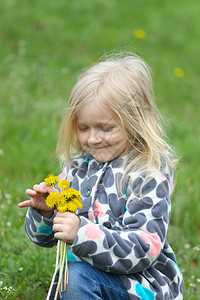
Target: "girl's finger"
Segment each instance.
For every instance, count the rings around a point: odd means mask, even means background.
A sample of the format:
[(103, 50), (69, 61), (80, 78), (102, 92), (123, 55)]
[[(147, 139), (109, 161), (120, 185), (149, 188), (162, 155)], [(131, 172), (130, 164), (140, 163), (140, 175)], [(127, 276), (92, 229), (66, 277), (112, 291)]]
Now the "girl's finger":
[(63, 232), (55, 232), (54, 235), (55, 238), (58, 239), (63, 239)]
[(22, 207), (20, 208), (27, 207), (32, 207), (32, 200), (28, 200), (24, 201), (20, 203), (18, 203), (18, 207)]
[(35, 191), (31, 189), (27, 189), (26, 192), (27, 195), (31, 197), (35, 196), (36, 195), (36, 191)]
[(47, 192), (45, 188), (41, 185), (35, 184), (33, 187), (34, 191), (41, 193), (46, 193)]
[(56, 214), (57, 216), (58, 211), (56, 208), (54, 211), (55, 216)]
[(42, 182), (41, 184), (37, 185), (39, 184), (35, 184), (33, 187), (33, 188), (36, 192), (43, 193), (50, 193), (56, 191), (57, 191), (57, 190), (49, 186), (46, 186), (44, 182), (44, 185)]
[(69, 212), (61, 212), (57, 210), (57, 212), (55, 213), (57, 217), (64, 218), (66, 218)]
[(56, 232), (63, 232), (63, 226), (60, 224), (54, 224), (53, 227), (53, 231)]
[(64, 224), (66, 223), (66, 218), (56, 217), (58, 216), (56, 216), (53, 221), (54, 226), (56, 224), (61, 224), (59, 225)]

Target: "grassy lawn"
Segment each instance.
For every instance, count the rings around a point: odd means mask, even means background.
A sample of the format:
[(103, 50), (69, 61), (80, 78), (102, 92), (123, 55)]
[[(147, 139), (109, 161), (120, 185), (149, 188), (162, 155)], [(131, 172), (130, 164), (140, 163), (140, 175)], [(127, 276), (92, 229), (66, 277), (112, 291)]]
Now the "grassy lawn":
[(180, 162), (177, 171), (177, 184), (172, 200), (172, 215), (168, 238), (176, 253), (180, 268), (183, 273), (185, 281), (184, 299), (200, 299), (200, 256), (200, 217), (200, 194), (199, 190), (200, 168), (200, 124), (199, 119), (200, 103), (199, 99), (200, 91), (199, 77), (200, 71), (200, 35), (199, 26), (200, 4), (199, 0), (186, 1), (148, 0), (109, 0), (43, 1), (8, 0), (0, 2), (0, 191), (0, 299), (14, 299), (19, 300), (36, 299), (44, 299), (54, 270), (55, 250), (36, 247), (28, 240), (23, 227), (26, 209), (19, 209), (16, 204), (25, 199), (25, 190), (43, 179), (48, 173), (60, 173), (59, 163), (54, 153), (56, 145), (60, 120), (70, 92), (79, 70), (93, 63), (106, 52), (121, 48), (132, 50), (144, 58), (152, 68), (157, 103), (166, 120), (167, 133), (171, 142), (180, 156)]

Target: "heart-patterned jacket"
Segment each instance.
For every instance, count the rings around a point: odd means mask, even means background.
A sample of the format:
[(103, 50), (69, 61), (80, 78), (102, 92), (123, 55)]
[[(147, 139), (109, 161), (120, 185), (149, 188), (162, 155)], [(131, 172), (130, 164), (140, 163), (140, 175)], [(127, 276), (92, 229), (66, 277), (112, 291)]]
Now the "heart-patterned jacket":
[[(80, 228), (73, 243), (69, 248), (68, 259), (72, 261), (82, 260), (103, 271), (118, 274), (128, 293), (131, 300), (144, 299), (155, 299), (159, 300), (176, 299), (183, 299), (183, 279), (177, 264), (175, 255), (166, 238), (170, 218), (171, 204), (171, 197), (173, 189), (173, 171), (162, 158), (162, 168), (144, 183), (144, 174), (139, 175), (130, 186), (129, 174), (124, 176), (123, 183), (121, 189), (119, 183), (124, 173), (123, 158), (118, 158), (106, 163), (100, 163), (90, 156), (81, 155), (72, 159), (72, 165), (65, 168), (62, 177), (68, 179), (71, 183), (71, 187), (80, 191), (82, 195), (83, 208), (77, 212), (80, 219)], [(56, 245), (57, 241), (52, 230), (53, 220), (44, 218), (34, 208), (29, 208), (25, 222), (25, 229), (31, 241), (40, 246), (49, 247)]]

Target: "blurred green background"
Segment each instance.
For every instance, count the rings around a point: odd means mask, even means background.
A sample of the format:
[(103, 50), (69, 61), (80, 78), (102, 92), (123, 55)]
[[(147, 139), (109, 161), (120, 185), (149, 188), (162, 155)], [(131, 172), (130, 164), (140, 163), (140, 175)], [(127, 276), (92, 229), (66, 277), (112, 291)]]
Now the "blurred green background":
[(131, 50), (140, 56), (151, 66), (156, 97), (158, 106), (166, 121), (169, 140), (180, 156), (180, 162), (177, 171), (177, 184), (172, 200), (172, 215), (168, 238), (177, 255), (178, 262), (185, 279), (184, 299), (200, 299), (199, 251), (200, 243), (200, 200), (199, 186), (200, 172), (200, 125), (199, 121), (200, 101), (200, 86), (199, 82), (200, 66), (200, 23), (200, 0), (185, 1), (155, 0), (103, 0), (49, 1), (1, 0), (0, 5), (0, 259), (0, 299), (44, 299), (50, 283), (55, 259), (55, 249), (45, 249), (37, 247), (30, 242), (25, 234), (23, 227), (26, 209), (19, 209), (16, 204), (25, 199), (25, 189), (42, 180), (48, 173), (60, 173), (59, 162), (55, 155), (55, 150), (60, 122), (71, 89), (80, 69), (87, 67), (99, 59), (104, 53), (119, 49)]

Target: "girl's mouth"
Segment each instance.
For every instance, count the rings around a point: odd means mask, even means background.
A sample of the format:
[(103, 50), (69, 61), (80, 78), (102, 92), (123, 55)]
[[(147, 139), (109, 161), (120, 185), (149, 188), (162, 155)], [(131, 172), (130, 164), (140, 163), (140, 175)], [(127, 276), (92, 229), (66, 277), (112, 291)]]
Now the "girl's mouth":
[(91, 149), (96, 150), (100, 150), (108, 148), (108, 146), (102, 146), (100, 147), (90, 147)]

